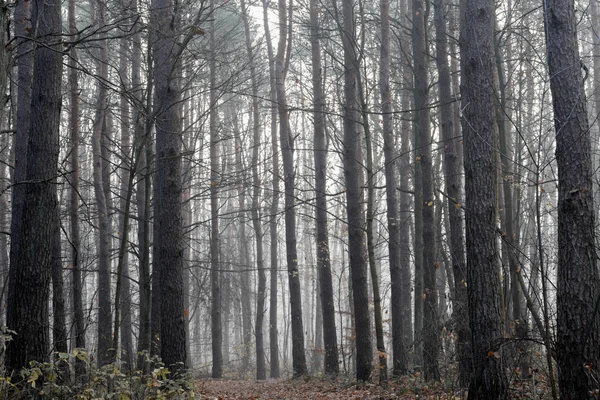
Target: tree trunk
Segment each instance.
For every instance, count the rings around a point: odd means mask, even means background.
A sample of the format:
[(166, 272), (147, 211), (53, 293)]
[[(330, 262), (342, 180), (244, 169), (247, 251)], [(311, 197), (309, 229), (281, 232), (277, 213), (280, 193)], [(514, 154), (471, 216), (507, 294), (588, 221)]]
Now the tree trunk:
[(291, 45), (291, 36), (288, 43), (288, 29), (287, 6), (285, 0), (279, 0), (279, 42), (276, 60), (276, 82), (280, 127), (280, 140), (284, 171), (285, 201), (285, 221), (288, 280), (290, 295), (292, 330), (292, 359), (294, 377), (307, 374), (307, 369), (304, 345), (304, 331), (303, 327), (301, 294), (296, 237), (295, 181), (294, 161), (293, 157), (294, 151), (294, 143), (290, 125), (285, 86), (285, 79), (287, 67), (285, 62), (286, 46)]
[[(78, 56), (76, 48), (74, 45), (70, 50), (68, 63), (69, 67), (68, 79), (70, 93), (69, 126), (71, 145), (70, 161), (72, 172), (70, 183), (70, 204), (69, 208), (72, 276), (72, 293), (73, 319), (75, 331), (75, 347), (81, 349), (86, 347), (85, 335), (84, 312), (82, 289), (83, 282), (81, 271), (81, 246), (80, 229), (78, 213), (80, 189), (79, 190), (80, 169), (79, 164), (80, 124), (79, 120), (80, 108), (79, 87), (77, 70)], [(69, 33), (74, 36), (77, 32), (75, 9), (75, 0), (69, 0), (68, 9)], [(76, 359), (75, 364), (75, 377), (85, 374), (85, 365), (83, 361)]]
[(495, 104), (494, 71), (494, 0), (466, 0), (466, 12), (462, 24), (461, 59), (463, 70), (463, 105), (464, 114), (463, 125), (466, 202), (467, 284), (468, 292), (469, 316), (472, 338), (473, 371), (469, 388), (469, 399), (504, 399), (508, 397), (506, 377), (504, 373), (500, 346), (503, 335), (500, 298), (500, 282), (495, 230), (497, 189), (496, 156), (494, 144)]
[[(219, 203), (218, 191), (220, 183), (220, 142), (218, 128), (218, 89), (216, 83), (216, 44), (214, 20), (211, 20), (210, 39), (210, 99), (209, 129), (210, 133), (210, 162), (211, 166), (210, 187), (211, 226), (210, 247), (211, 273), (210, 277), (211, 291), (211, 326), (212, 348), (212, 378), (221, 378), (223, 371), (222, 338), (222, 324), (221, 295), (219, 265), (220, 254)], [(211, 0), (210, 7), (214, 10), (214, 0)]]
[(439, 79), (441, 134), (443, 141), (444, 177), (446, 194), (449, 199), (447, 206), (450, 231), (446, 232), (449, 237), (450, 255), (454, 280), (454, 295), (452, 299), (454, 324), (457, 336), (456, 342), (459, 371), (459, 381), (462, 387), (468, 386), (472, 366), (470, 344), (470, 335), (467, 302), (466, 269), (462, 212), (460, 207), (462, 200), (460, 175), (461, 175), (460, 161), (457, 154), (458, 138), (455, 133), (451, 88), (450, 68), (448, 62), (445, 15), (446, 9), (444, 0), (434, 0), (434, 16), (436, 31), (436, 62), (438, 69)]
[(30, 121), (20, 121), (26, 125), (19, 128), (28, 130), (27, 165), (24, 180), (35, 182), (24, 186), (23, 209), (29, 212), (13, 216), (22, 236), (20, 245), (11, 259), (7, 314), (7, 326), (18, 333), (7, 345), (5, 364), (9, 372), (18, 372), (22, 368), (28, 368), (30, 361), (47, 361), (49, 346), (48, 315), (48, 300), (51, 271), (53, 238), (57, 224), (57, 206), (56, 185), (58, 170), (60, 110), (62, 102), (62, 57), (60, 41), (55, 40), (62, 34), (61, 15), (61, 2), (50, 0), (34, 0), (33, 5), (32, 20), (36, 22), (35, 42), (40, 44), (35, 52), (33, 72)]
[(400, 255), (400, 223), (396, 189), (396, 176), (395, 172), (396, 164), (395, 144), (393, 128), (393, 111), (392, 92), (390, 86), (390, 0), (380, 0), (381, 30), (380, 65), (379, 83), (380, 87), (383, 127), (386, 189), (387, 213), (387, 224), (389, 235), (388, 244), (391, 287), (392, 333), (393, 373), (396, 376), (404, 375), (408, 370), (408, 364), (407, 343), (404, 342), (401, 295), (402, 291)]
[(269, 329), (270, 351), (270, 378), (279, 378), (280, 374), (279, 367), (279, 358), (277, 304), (277, 281), (278, 259), (278, 245), (277, 222), (278, 209), (280, 192), (279, 187), (279, 157), (277, 133), (277, 108), (274, 106), (277, 102), (275, 68), (274, 64), (275, 60), (269, 27), (268, 18), (268, 4), (267, 0), (263, 0), (263, 18), (268, 55), (270, 88), (271, 114), (271, 123), (270, 127), (271, 135), (272, 161), (272, 192), (270, 212), (270, 222), (269, 226), (270, 236), (270, 302)]
[(346, 188), (348, 228), (348, 239), (349, 253), (355, 324), (356, 350), (356, 374), (357, 380), (366, 381), (370, 379), (372, 368), (372, 355), (367, 276), (367, 266), (364, 229), (364, 217), (362, 183), (362, 157), (360, 149), (362, 140), (358, 123), (360, 117), (357, 84), (358, 77), (356, 31), (354, 9), (354, 2), (350, 0), (343, 0), (343, 25), (342, 38), (344, 50), (344, 91), (345, 95), (344, 114), (344, 136), (343, 140), (344, 152), (343, 157)]
[(413, 10), (412, 41), (414, 65), (414, 101), (415, 115), (414, 119), (415, 137), (415, 149), (416, 165), (420, 166), (421, 172), (420, 181), (415, 173), (415, 190), (419, 185), (422, 192), (422, 198), (415, 197), (415, 209), (421, 209), (422, 225), (422, 249), (415, 248), (423, 252), (422, 266), (423, 286), (423, 292), (415, 291), (416, 302), (422, 302), (423, 312), (422, 332), (423, 352), (422, 356), (425, 380), (440, 380), (438, 361), (438, 355), (440, 346), (439, 325), (437, 310), (437, 293), (435, 279), (435, 251), (433, 173), (431, 149), (431, 136), (429, 124), (427, 66), (427, 41), (425, 27), (427, 14), (423, 0), (413, 0)]
[(259, 153), (261, 141), (259, 99), (259, 88), (257, 80), (256, 63), (252, 42), (248, 17), (248, 9), (246, 5), (245, 0), (241, 0), (242, 16), (244, 25), (246, 42), (246, 48), (250, 64), (250, 68), (252, 91), (252, 120), (253, 124), (252, 165), (253, 192), (252, 197), (252, 220), (256, 243), (256, 265), (258, 272), (258, 284), (256, 314), (255, 326), (257, 379), (262, 380), (266, 379), (266, 372), (263, 329), (265, 308), (266, 288), (266, 280), (263, 250), (263, 235), (260, 216), (260, 194), (261, 182), (259, 174)]
[[(98, 40), (99, 53), (96, 67), (99, 78), (97, 82), (96, 102), (92, 136), (93, 162), (93, 177), (94, 191), (97, 203), (98, 223), (98, 240), (97, 244), (98, 258), (98, 297), (99, 301), (98, 312), (98, 366), (103, 366), (113, 361), (112, 346), (111, 295), (110, 242), (110, 227), (108, 201), (106, 196), (108, 190), (104, 187), (107, 182), (104, 178), (105, 153), (103, 149), (105, 128), (107, 118), (107, 112), (109, 99), (107, 86), (104, 82), (108, 82), (108, 45), (105, 33), (98, 33)], [(96, 21), (99, 27), (104, 27), (106, 23), (106, 4), (103, 0), (92, 5), (96, 8)]]
[(600, 320), (597, 315), (600, 301), (600, 285), (595, 248), (595, 221), (593, 197), (590, 136), (581, 60), (578, 52), (577, 31), (577, 19), (573, 0), (547, 0), (545, 4), (546, 40), (550, 80), (553, 102), (556, 137), (556, 153), (559, 179), (558, 200), (558, 261), (557, 284), (557, 348), (560, 396), (564, 399), (577, 399), (594, 398), (593, 392), (598, 390), (598, 366), (600, 362)]
[(325, 132), (325, 100), (323, 92), (321, 57), (317, 0), (310, 0), (310, 16), (312, 63), (312, 78), (314, 99), (313, 104), (314, 134), (315, 191), (316, 208), (315, 212), (317, 235), (317, 265), (322, 321), (322, 331), (325, 355), (324, 361), (325, 373), (331, 376), (336, 376), (339, 372), (339, 368), (336, 327), (332, 277), (330, 257), (328, 227), (328, 217), (326, 193), (327, 159), (327, 147)]
[(159, 297), (161, 323), (160, 328), (161, 357), (164, 364), (172, 371), (185, 367), (186, 356), (183, 284), (183, 241), (182, 218), (181, 123), (180, 54), (182, 44), (178, 41), (179, 25), (178, 9), (168, 0), (152, 0), (151, 23), (156, 29), (152, 45), (155, 63), (154, 68), (154, 114), (156, 118), (156, 156), (154, 198), (154, 278), (160, 282), (160, 292), (153, 295)]

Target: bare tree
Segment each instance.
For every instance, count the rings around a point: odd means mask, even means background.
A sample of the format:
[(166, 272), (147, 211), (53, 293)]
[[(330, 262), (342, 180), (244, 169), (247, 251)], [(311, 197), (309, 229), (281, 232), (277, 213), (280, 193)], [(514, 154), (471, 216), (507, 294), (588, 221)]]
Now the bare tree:
[(598, 391), (598, 367), (600, 360), (600, 320), (597, 315), (600, 303), (600, 278), (598, 273), (595, 234), (595, 218), (593, 198), (591, 152), (590, 134), (582, 69), (583, 65), (579, 55), (577, 37), (577, 20), (573, 0), (547, 0), (544, 4), (547, 56), (553, 102), (558, 172), (558, 260), (557, 287), (557, 343), (558, 375), (560, 395), (564, 399), (578, 399), (593, 398)]

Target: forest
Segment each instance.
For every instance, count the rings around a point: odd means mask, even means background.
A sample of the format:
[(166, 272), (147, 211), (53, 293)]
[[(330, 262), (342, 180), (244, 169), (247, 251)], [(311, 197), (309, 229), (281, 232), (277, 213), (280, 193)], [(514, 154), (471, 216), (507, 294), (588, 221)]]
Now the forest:
[(0, 131), (0, 399), (318, 399), (600, 399), (600, 279), (596, 214), (600, 211), (600, 17), (598, 0), (0, 0)]

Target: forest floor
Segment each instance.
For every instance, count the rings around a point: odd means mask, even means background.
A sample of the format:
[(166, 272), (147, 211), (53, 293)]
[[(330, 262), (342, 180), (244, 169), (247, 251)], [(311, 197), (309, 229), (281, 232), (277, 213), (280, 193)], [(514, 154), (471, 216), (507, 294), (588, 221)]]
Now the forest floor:
[[(421, 379), (413, 377), (404, 378), (400, 381), (391, 381), (385, 386), (372, 383), (364, 383), (332, 381), (316, 377), (311, 377), (297, 380), (271, 380), (263, 381), (197, 379), (196, 393), (200, 393), (198, 398), (204, 400), (278, 400), (282, 399), (291, 400), (311, 399), (318, 400), (385, 400), (389, 399), (458, 400), (467, 399), (466, 391), (449, 387), (443, 384), (428, 386)], [(510, 399), (549, 399), (549, 394), (544, 386), (537, 384), (531, 385), (522, 383), (516, 386), (513, 382), (510, 388)]]
[(263, 381), (225, 380), (215, 380), (209, 379), (197, 381), (197, 393), (201, 393), (199, 399), (214, 400), (238, 399), (255, 400), (277, 400), (281, 399), (294, 400), (298, 399), (333, 400), (343, 399), (358, 400), (387, 399), (437, 399), (442, 400), (449, 399), (456, 400), (466, 398), (465, 394), (461, 391), (453, 391), (439, 386), (435, 387), (430, 387), (423, 385), (416, 386), (410, 382), (391, 382), (385, 386), (369, 383), (362, 384), (334, 381), (317, 378), (307, 378), (298, 380), (271, 380)]

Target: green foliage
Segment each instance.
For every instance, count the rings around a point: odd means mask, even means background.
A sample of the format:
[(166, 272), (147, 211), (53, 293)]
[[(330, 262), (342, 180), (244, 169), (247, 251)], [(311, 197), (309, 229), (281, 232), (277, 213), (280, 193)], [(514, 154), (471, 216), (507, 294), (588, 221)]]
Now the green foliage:
[[(82, 349), (76, 349), (71, 353), (56, 353), (53, 362), (32, 362), (29, 368), (21, 370), (19, 374), (0, 377), (0, 399), (28, 399), (32, 398), (53, 399), (71, 399), (84, 400), (101, 399), (132, 400), (195, 399), (191, 376), (187, 373), (178, 372), (174, 374), (157, 360), (150, 360), (155, 368), (149, 373), (145, 374), (137, 370), (132, 376), (124, 373), (113, 363), (97, 369), (88, 352)], [(85, 364), (86, 373), (75, 378), (73, 383), (65, 377), (65, 372), (73, 369), (74, 362), (81, 362)], [(72, 372), (68, 375), (73, 376)]]

